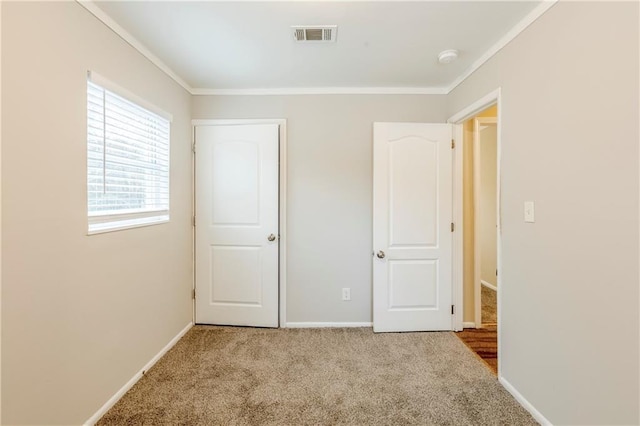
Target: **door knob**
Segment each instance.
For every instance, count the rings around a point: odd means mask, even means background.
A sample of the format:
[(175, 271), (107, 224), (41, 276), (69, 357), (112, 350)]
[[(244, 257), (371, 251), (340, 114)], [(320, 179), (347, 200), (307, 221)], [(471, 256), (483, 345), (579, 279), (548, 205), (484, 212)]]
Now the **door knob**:
[(268, 241), (272, 242), (276, 240), (276, 236), (274, 234), (270, 234), (268, 237)]
[(378, 258), (383, 259), (385, 258), (385, 254), (384, 251), (381, 250), (376, 254)]

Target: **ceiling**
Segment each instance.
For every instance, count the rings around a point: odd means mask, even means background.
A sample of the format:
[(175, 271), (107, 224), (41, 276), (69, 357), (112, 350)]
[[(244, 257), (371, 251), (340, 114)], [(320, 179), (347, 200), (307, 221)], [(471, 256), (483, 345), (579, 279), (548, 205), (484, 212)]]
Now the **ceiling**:
[[(540, 5), (541, 1), (426, 1), (401, 2), (397, 1), (351, 2), (327, 1), (196, 2), (186, 1), (98, 1), (92, 3), (93, 12), (136, 45), (144, 50), (193, 92), (269, 89), (370, 88), (421, 89), (445, 93), (491, 51), (496, 49), (508, 33), (514, 33)], [(298, 43), (293, 40), (291, 25), (334, 25), (338, 25), (336, 43)], [(446, 48), (459, 50), (459, 59), (451, 64), (439, 64), (437, 54)]]

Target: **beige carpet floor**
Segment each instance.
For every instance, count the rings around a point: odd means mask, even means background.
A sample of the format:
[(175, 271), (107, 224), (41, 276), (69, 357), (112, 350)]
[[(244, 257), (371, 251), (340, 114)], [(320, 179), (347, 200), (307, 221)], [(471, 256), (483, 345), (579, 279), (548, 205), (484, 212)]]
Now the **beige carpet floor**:
[(483, 325), (493, 325), (497, 324), (497, 292), (483, 285), (481, 287), (481, 320)]
[(328, 329), (262, 329), (227, 327), (195, 326), (100, 420), (99, 425), (421, 425), (535, 425), (535, 421), (506, 391), (482, 362), (452, 333), (396, 333), (374, 334), (370, 328)]

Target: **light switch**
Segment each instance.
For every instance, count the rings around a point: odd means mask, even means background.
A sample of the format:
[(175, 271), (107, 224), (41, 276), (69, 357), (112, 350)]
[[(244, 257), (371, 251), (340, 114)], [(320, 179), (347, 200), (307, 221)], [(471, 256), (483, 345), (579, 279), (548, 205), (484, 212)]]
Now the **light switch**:
[(525, 201), (524, 204), (524, 221), (530, 223), (534, 223), (535, 221), (534, 206), (534, 202), (532, 201)]

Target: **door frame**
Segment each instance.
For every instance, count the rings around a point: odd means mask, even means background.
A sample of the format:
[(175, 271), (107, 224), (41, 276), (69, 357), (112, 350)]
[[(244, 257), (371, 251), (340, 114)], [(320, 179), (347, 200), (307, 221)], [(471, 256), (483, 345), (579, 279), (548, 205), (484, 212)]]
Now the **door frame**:
[[(498, 321), (497, 325), (498, 347), (498, 359), (502, 359), (502, 339), (501, 335), (502, 325), (502, 299), (501, 295), (503, 287), (502, 282), (502, 223), (501, 200), (501, 167), (502, 145), (502, 121), (503, 107), (501, 99), (501, 87), (498, 88), (472, 103), (449, 118), (447, 122), (454, 125), (454, 139), (456, 143), (456, 149), (454, 149), (453, 194), (453, 202), (454, 222), (460, 224), (459, 228), (460, 232), (454, 232), (453, 257), (453, 292), (455, 305), (459, 307), (454, 314), (454, 330), (459, 331), (463, 329), (463, 274), (464, 256), (463, 237), (464, 233), (463, 218), (463, 155), (464, 147), (463, 140), (464, 130), (463, 126), (464, 122), (490, 106), (498, 105), (497, 142), (497, 212), (498, 216), (497, 227), (497, 267), (498, 271), (497, 284), (497, 309)], [(498, 362), (498, 377), (502, 376), (502, 362)]]
[[(279, 222), (279, 262), (278, 269), (279, 273), (278, 306), (279, 316), (278, 320), (279, 328), (286, 328), (286, 265), (287, 241), (286, 222), (287, 204), (286, 200), (287, 192), (287, 142), (286, 119), (195, 119), (191, 121), (192, 128), (192, 214), (195, 218), (196, 196), (195, 143), (195, 130), (197, 126), (222, 126), (241, 125), (274, 124), (279, 125)], [(195, 271), (195, 227), (192, 227), (193, 237), (193, 277), (192, 290), (195, 295), (196, 276)], [(192, 301), (192, 311), (193, 323), (195, 323), (195, 297)]]
[[(474, 230), (474, 316), (475, 328), (480, 328), (482, 323), (481, 314), (481, 291), (482, 285), (480, 256), (478, 255), (480, 251), (480, 231), (478, 226), (475, 226), (476, 220), (480, 214), (480, 198), (479, 183), (481, 178), (480, 145), (480, 136), (479, 138), (480, 125), (485, 124), (498, 124), (498, 117), (475, 117), (473, 129), (473, 196)], [(499, 176), (497, 169), (496, 171), (497, 184), (496, 191), (496, 202), (499, 203), (498, 196)], [(496, 212), (500, 210), (498, 203)]]

